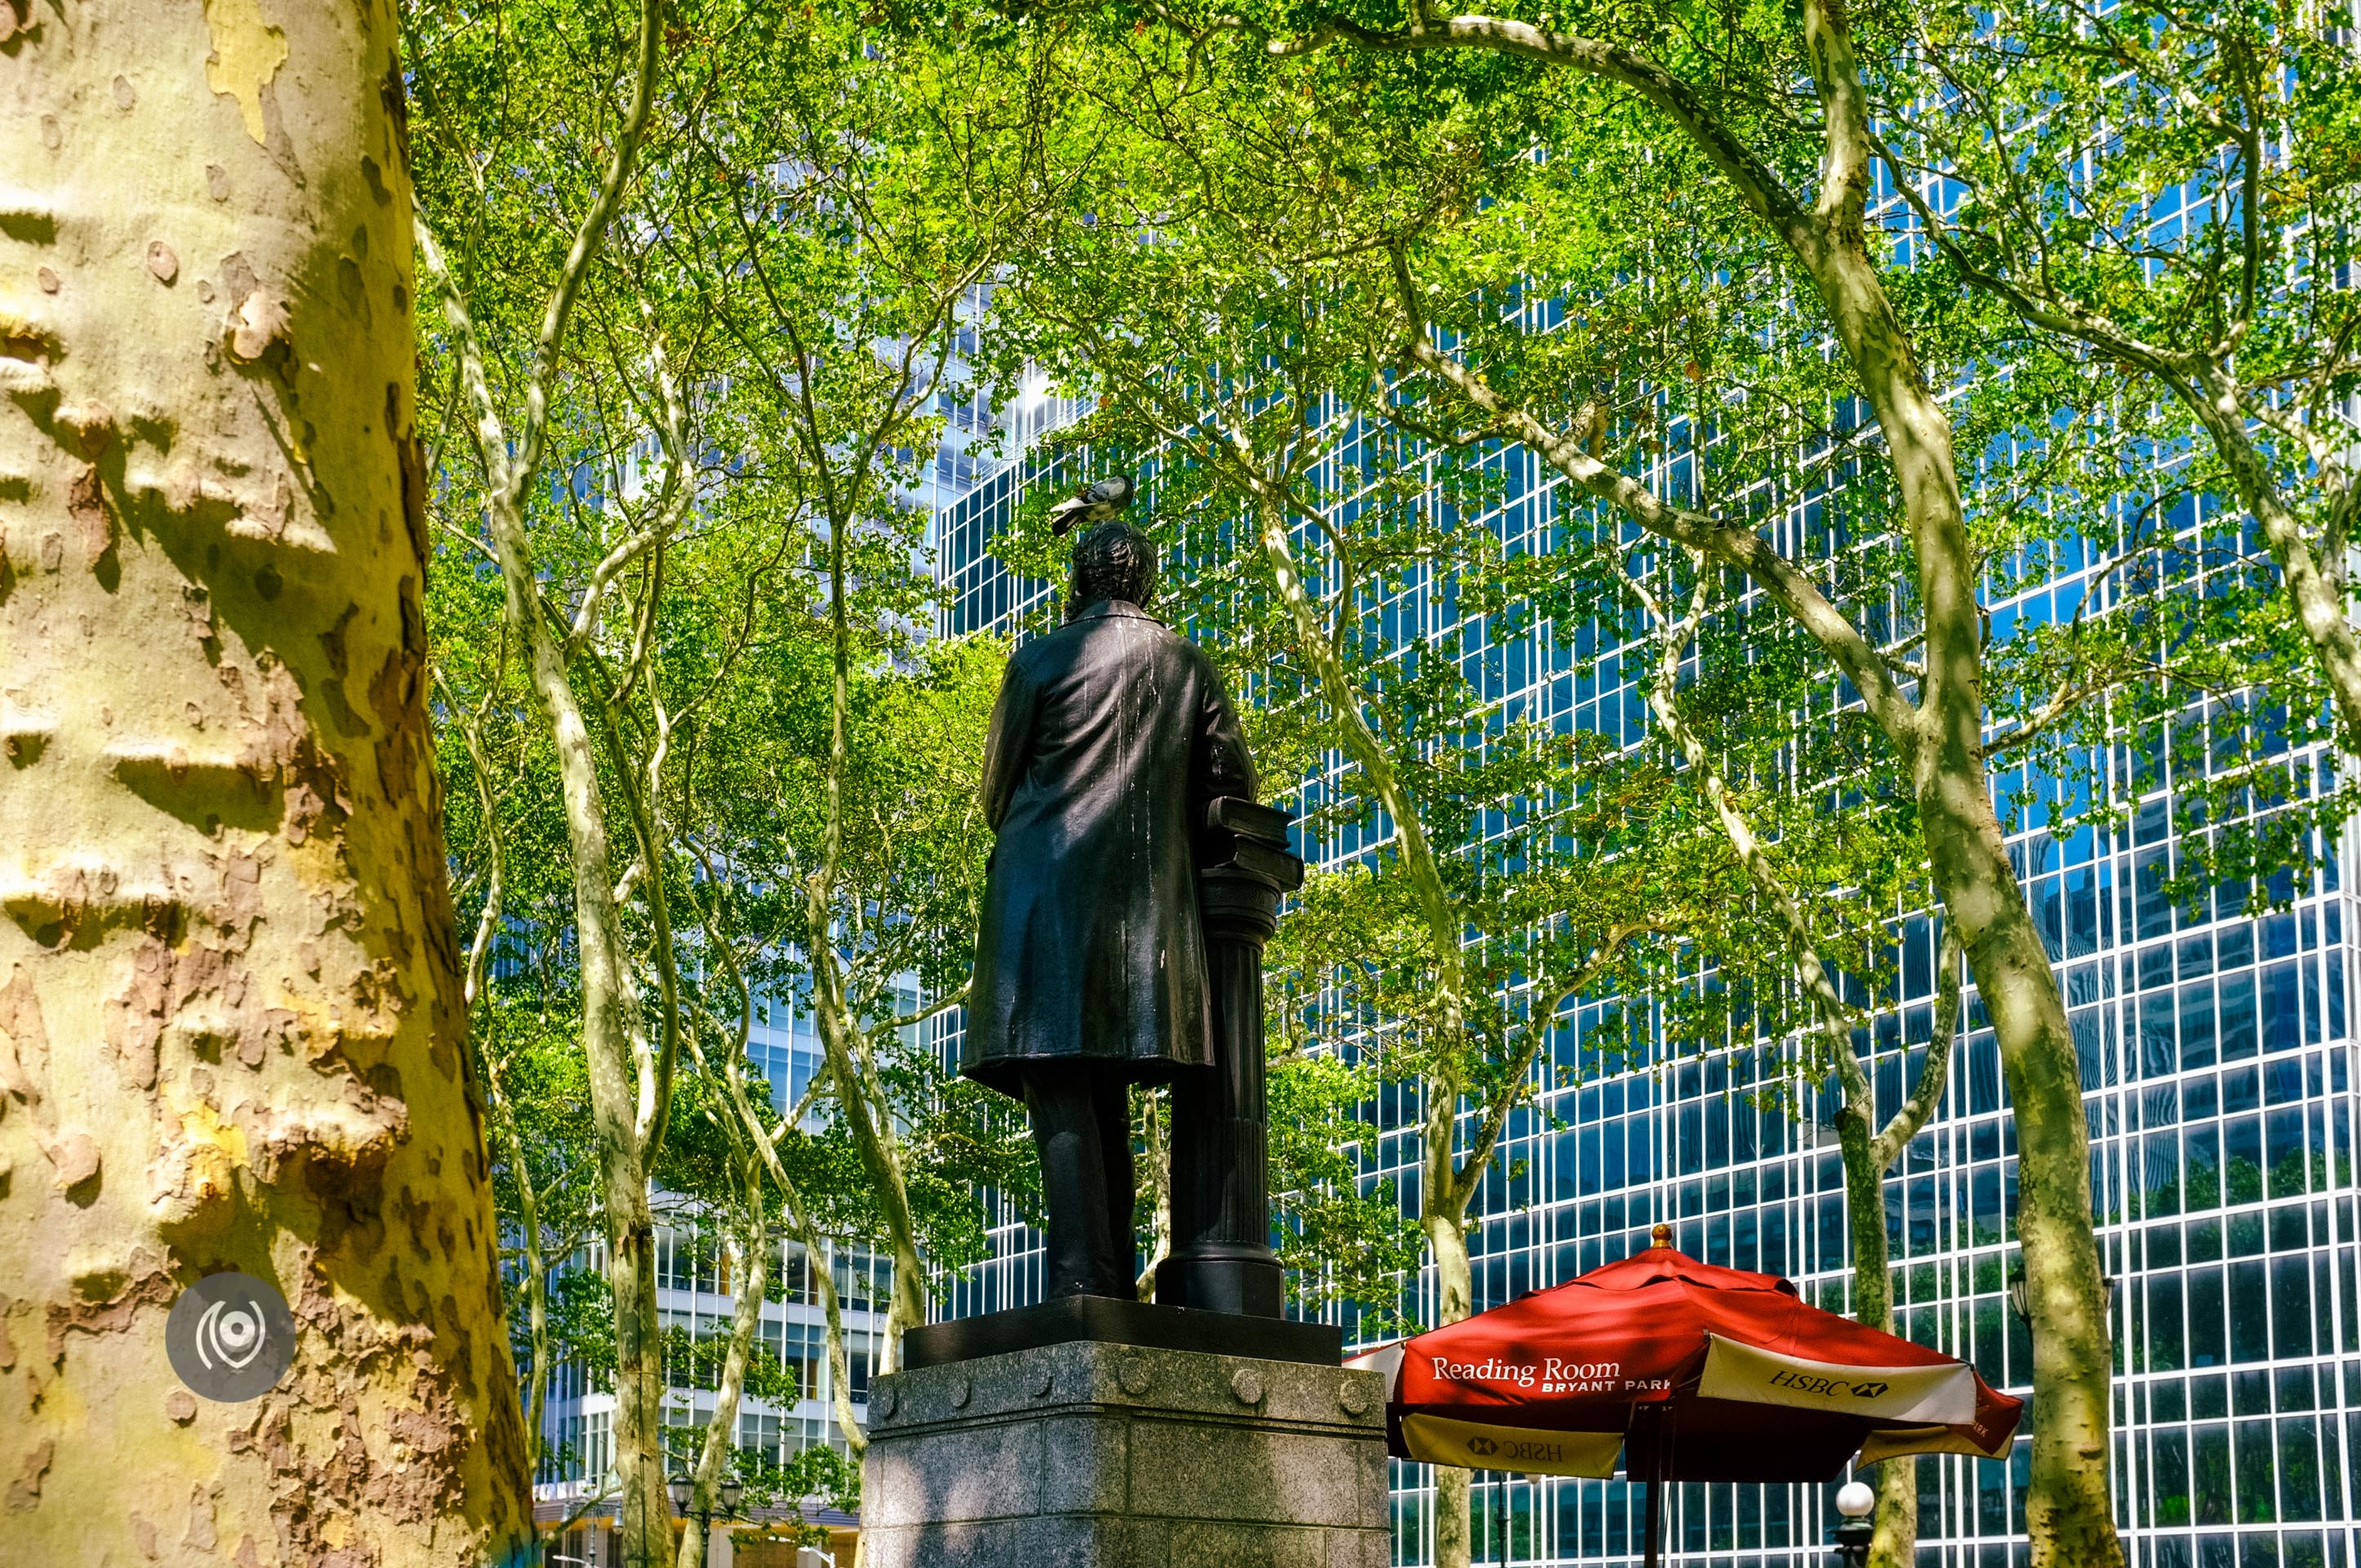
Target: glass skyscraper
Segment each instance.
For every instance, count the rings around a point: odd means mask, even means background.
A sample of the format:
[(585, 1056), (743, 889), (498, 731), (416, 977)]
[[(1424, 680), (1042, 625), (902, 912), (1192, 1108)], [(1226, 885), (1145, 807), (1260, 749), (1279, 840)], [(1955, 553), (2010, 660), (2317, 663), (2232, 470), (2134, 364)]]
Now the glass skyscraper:
[[(736, 1443), (782, 1464), (801, 1448), (818, 1442), (845, 1446), (833, 1423), (834, 1389), (825, 1349), (825, 1321), (815, 1273), (829, 1269), (843, 1310), (851, 1398), (857, 1413), (864, 1412), (876, 1332), (882, 1323), (890, 1265), (860, 1250), (835, 1250), (813, 1259), (798, 1243), (783, 1240), (770, 1267), (772, 1280), (760, 1331), (774, 1355), (796, 1374), (798, 1398), (790, 1405), (774, 1405), (749, 1394), (741, 1401)], [(537, 1480), (536, 1495), (544, 1505), (562, 1505), (599, 1494), (613, 1459), (611, 1427), (615, 1400), (610, 1391), (591, 1385), (576, 1364), (555, 1367), (544, 1429), (551, 1452)], [(716, 1239), (700, 1229), (694, 1214), (659, 1195), (656, 1280), (661, 1321), (701, 1337), (726, 1335), (736, 1300), (727, 1261)], [(811, 1015), (767, 999), (759, 1004), (749, 1041), (749, 1057), (782, 1112), (796, 1102), (821, 1068), (821, 1048)], [(697, 1385), (683, 1359), (666, 1398), (666, 1424), (701, 1429), (710, 1420), (715, 1391)], [(568, 1268), (603, 1267), (603, 1246), (595, 1242), (567, 1262)]]
[[(2273, 887), (2292, 907), (2257, 920), (2240, 913), (2241, 889), (2178, 905), (2166, 889), (2185, 831), (2169, 769), (2144, 784), (2119, 755), (2106, 760), (2104, 785), (2125, 809), (2120, 831), (2048, 832), (2041, 779), (2003, 778), (1998, 798), (2034, 797), (2011, 821), (2013, 852), (2056, 962), (2076, 1034), (2092, 1135), (2092, 1179), (2117, 1348), (2114, 1476), (2129, 1560), (2146, 1568), (2355, 1565), (2353, 1448), (2361, 1442), (2361, 1301), (2356, 1293), (2348, 844), (2319, 846), (2318, 871)], [(1747, 1093), (1776, 1062), (1763, 1052), (1705, 1058), (1684, 1047), (1609, 1068), (1586, 1043), (1602, 1025), (1595, 1003), (1573, 1014), (1474, 1203), (1475, 1307), (1494, 1306), (1644, 1246), (1653, 1223), (1672, 1223), (1678, 1247), (1707, 1261), (1786, 1275), (1820, 1305), (1844, 1310), (1849, 1282), (1842, 1182), (1833, 1133), (1823, 1121), (1758, 1110)], [(1886, 1182), (1901, 1332), (1971, 1360), (1994, 1387), (2029, 1395), (2031, 1341), (2008, 1304), (2017, 1171), (1997, 1051), (1971, 987), (1943, 1102)], [(1513, 713), (1640, 743), (1650, 648), (1620, 646), (1615, 626), (1543, 626), (1483, 676)], [(1477, 1561), (1501, 1563), (1633, 1563), (1639, 1559), (1637, 1491), (1620, 1483), (1478, 1475)], [(1677, 1489), (1666, 1544), (1682, 1564), (1764, 1568), (1830, 1563), (1828, 1488), (1693, 1484)], [(988, 551), (1038, 468), (1020, 460), (937, 513), (936, 549), (949, 599), (942, 630), (1017, 629), (1043, 607), (1050, 586), (1011, 578)], [(2027, 1446), (2011, 1460), (1921, 1459), (1921, 1564), (1984, 1568), (2025, 1560), (2022, 1511)], [(1932, 1024), (1933, 945), (1925, 919), (1903, 923), (1903, 1003), (1873, 1020), (1871, 1071), (1888, 1107), (1916, 1069)], [(1496, 455), (1501, 483), (1487, 521), (1512, 549), (1547, 548), (1560, 503), (1555, 476), (1512, 447)], [(951, 1282), (948, 1316), (1018, 1305), (1038, 1293), (1038, 1239), (1004, 1212), (994, 1260)], [(1419, 1107), (1406, 1088), (1381, 1100), (1370, 1176), (1416, 1191)], [(1431, 1487), (1423, 1466), (1394, 1465), (1395, 1562), (1424, 1563)], [(2045, 618), (2085, 591), (2087, 560), (1993, 610)], [(1345, 864), (1364, 846), (1301, 843), (1314, 864)], [(1399, 620), (1431, 635), (1444, 610), (1422, 600)], [(1413, 1320), (1432, 1317), (1432, 1271), (1406, 1303)]]
[[(890, 1262), (857, 1249), (840, 1249), (814, 1260), (796, 1242), (781, 1241), (761, 1333), (774, 1355), (796, 1374), (798, 1398), (788, 1405), (744, 1395), (737, 1419), (736, 1444), (781, 1464), (814, 1442), (846, 1446), (834, 1423), (834, 1385), (826, 1353), (825, 1319), (816, 1276), (827, 1269), (835, 1286), (846, 1331), (850, 1394), (856, 1420), (863, 1420), (891, 1272)], [(1076, 406), (1032, 377), (1003, 408), (972, 384), (969, 362), (992, 290), (988, 284), (974, 287), (959, 305), (951, 350), (928, 411), (944, 421), (933, 457), (897, 500), (905, 506), (936, 514), (959, 503), (998, 462), (993, 454), (1004, 444), (1025, 444), (1073, 416)], [(570, 1362), (555, 1367), (543, 1421), (547, 1457), (535, 1479), (535, 1495), (545, 1521), (567, 1516), (609, 1489), (615, 1398)], [(661, 1322), (701, 1337), (727, 1333), (736, 1298), (721, 1251), (689, 1212), (660, 1197), (656, 1277)], [(783, 1113), (799, 1102), (824, 1063), (816, 1018), (785, 998), (759, 998), (746, 1048), (751, 1065), (767, 1081), (774, 1106)], [(667, 1394), (665, 1420), (671, 1425), (699, 1430), (709, 1423), (717, 1396), (682, 1366)], [(584, 1526), (563, 1542), (585, 1563), (603, 1563), (611, 1548), (612, 1503), (587, 1509)], [(569, 1270), (603, 1268), (603, 1247), (595, 1242), (565, 1264)], [(898, 992), (900, 1012), (914, 1011), (917, 992)]]

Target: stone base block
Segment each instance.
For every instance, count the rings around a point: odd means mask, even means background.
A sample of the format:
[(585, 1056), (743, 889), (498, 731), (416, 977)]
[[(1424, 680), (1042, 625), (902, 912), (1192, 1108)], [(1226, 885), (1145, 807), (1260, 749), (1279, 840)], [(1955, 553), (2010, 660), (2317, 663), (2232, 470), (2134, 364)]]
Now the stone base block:
[(873, 1386), (862, 1510), (868, 1568), (1384, 1568), (1389, 1560), (1382, 1381), (1378, 1374), (1327, 1365), (1079, 1341), (880, 1376)]

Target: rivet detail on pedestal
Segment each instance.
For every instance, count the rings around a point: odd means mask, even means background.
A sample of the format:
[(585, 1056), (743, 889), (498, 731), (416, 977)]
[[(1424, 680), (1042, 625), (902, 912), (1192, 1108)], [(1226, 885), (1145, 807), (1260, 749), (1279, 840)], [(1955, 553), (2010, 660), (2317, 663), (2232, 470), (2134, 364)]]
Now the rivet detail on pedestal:
[(1235, 1372), (1230, 1381), (1232, 1391), (1239, 1401), (1249, 1406), (1260, 1404), (1264, 1397), (1265, 1389), (1261, 1375), (1255, 1368), (1241, 1366)]
[(884, 1420), (892, 1418), (899, 1406), (899, 1391), (898, 1385), (886, 1383), (871, 1407), (874, 1419)]
[(1032, 1380), (1031, 1392), (1036, 1398), (1048, 1396), (1053, 1386), (1053, 1373), (1045, 1365), (1038, 1370)]
[(962, 1376), (952, 1391), (951, 1403), (954, 1409), (963, 1409), (972, 1400), (973, 1390), (972, 1378)]
[(1338, 1398), (1341, 1409), (1348, 1414), (1356, 1417), (1364, 1414), (1369, 1409), (1371, 1403), (1369, 1392), (1365, 1384), (1356, 1380), (1345, 1384), (1339, 1390)]
[(1144, 1357), (1132, 1356), (1125, 1358), (1118, 1365), (1118, 1384), (1124, 1393), (1136, 1397), (1145, 1395), (1150, 1387), (1151, 1374), (1148, 1361)]

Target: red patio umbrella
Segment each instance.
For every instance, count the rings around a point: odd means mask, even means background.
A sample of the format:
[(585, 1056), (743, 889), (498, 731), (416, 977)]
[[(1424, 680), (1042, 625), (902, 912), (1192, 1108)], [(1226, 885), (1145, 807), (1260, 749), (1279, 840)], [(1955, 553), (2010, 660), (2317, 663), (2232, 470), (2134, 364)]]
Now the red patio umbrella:
[(1806, 1304), (1786, 1278), (1703, 1264), (1671, 1248), (1668, 1226), (1657, 1225), (1653, 1246), (1565, 1283), (1355, 1359), (1389, 1375), (1389, 1443), (1396, 1456), (1468, 1468), (1598, 1477), (1611, 1476), (1622, 1453), (1626, 1476), (1648, 1481), (1647, 1563), (1659, 1561), (1660, 1486), (1668, 1481), (1811, 1482), (1830, 1478), (1855, 1454), (1863, 1464), (1908, 1453), (1960, 1453), (1998, 1459), (2010, 1452), (2023, 1402), (1992, 1390), (1967, 1363)]

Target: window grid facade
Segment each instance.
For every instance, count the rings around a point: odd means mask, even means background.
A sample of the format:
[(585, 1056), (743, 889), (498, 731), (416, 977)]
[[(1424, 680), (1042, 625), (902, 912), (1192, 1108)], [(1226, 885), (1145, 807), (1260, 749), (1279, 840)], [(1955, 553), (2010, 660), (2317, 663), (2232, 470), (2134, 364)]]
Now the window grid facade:
[[(833, 1420), (834, 1383), (825, 1349), (825, 1320), (810, 1258), (799, 1243), (781, 1242), (760, 1330), (771, 1351), (796, 1373), (798, 1398), (782, 1409), (749, 1394), (742, 1396), (737, 1444), (782, 1464), (809, 1443), (847, 1447)], [(535, 1480), (547, 1496), (576, 1497), (596, 1488), (611, 1464), (612, 1393), (591, 1386), (577, 1365), (554, 1367), (544, 1427), (553, 1450)], [(733, 1285), (722, 1249), (685, 1216), (658, 1227), (655, 1254), (658, 1313), (663, 1325), (709, 1336), (727, 1334), (734, 1309)], [(813, 1016), (777, 999), (759, 998), (747, 1049), (751, 1065), (767, 1080), (774, 1105), (784, 1112), (797, 1102), (820, 1068), (821, 1050)], [(856, 1420), (864, 1420), (876, 1333), (882, 1322), (891, 1264), (862, 1250), (827, 1255), (846, 1328), (848, 1371)], [(694, 1384), (685, 1368), (668, 1368), (667, 1425), (701, 1429), (711, 1420), (715, 1394)], [(594, 1245), (568, 1262), (568, 1267), (599, 1268), (601, 1249)], [(916, 992), (897, 992), (904, 1012), (909, 1011)]]
[[(2169, 767), (2127, 747), (2102, 761), (2125, 825), (2050, 836), (2059, 785), (2019, 773), (1996, 780), (1995, 798), (2013, 803), (2012, 849), (2066, 992), (2089, 1107), (2093, 1193), (2118, 1349), (2114, 1479), (2130, 1561), (2159, 1568), (2356, 1564), (2352, 1461), (2361, 1440), (2361, 1304), (2356, 1293), (2350, 845), (2324, 856), (2306, 884), (2274, 883), (2288, 911), (2248, 920), (2242, 885), (2175, 907), (2163, 884), (2179, 851)], [(1642, 1063), (1602, 1070), (1602, 1004), (1574, 1013), (1472, 1207), (1476, 1306), (1481, 1310), (1642, 1247), (1660, 1220), (1695, 1256), (1790, 1276), (1810, 1299), (1842, 1311), (1850, 1298), (1842, 1179), (1826, 1100), (1806, 1094), (1804, 1119), (1752, 1102), (1781, 1069), (1769, 1052), (1698, 1056), (1660, 1037)], [(1945, 1096), (1885, 1185), (1901, 1332), (1972, 1360), (1993, 1386), (2029, 1395), (2031, 1339), (2006, 1304), (2015, 1252), (2015, 1160), (1996, 1046), (1970, 985)], [(1509, 713), (1641, 742), (1649, 649), (1619, 647), (1617, 628), (1539, 630), (1469, 661), (1466, 674)], [(1501, 1563), (1632, 1563), (1639, 1557), (1637, 1491), (1620, 1483), (1477, 1475), (1477, 1561)], [(1830, 1486), (1682, 1486), (1670, 1504), (1668, 1546), (1720, 1568), (1799, 1568), (1829, 1561)], [(1057, 471), (1027, 457), (993, 476), (936, 520), (947, 633), (1021, 627), (1045, 608), (1050, 585), (1010, 577), (987, 552), (1024, 490)], [(1946, 1456), (1920, 1461), (1921, 1564), (1979, 1568), (2022, 1561), (2026, 1443), (2007, 1462)], [(1924, 917), (1901, 922), (1905, 997), (1871, 1025), (1868, 1045), (1882, 1112), (1897, 1102), (1931, 1030), (1934, 943)], [(952, 1281), (945, 1312), (962, 1317), (1038, 1299), (1039, 1242), (1003, 1206), (994, 1261)], [(1559, 499), (1554, 477), (1517, 447), (1495, 455), (1501, 499), (1485, 521), (1513, 551), (1549, 548)], [(2068, 545), (2037, 565), (2030, 587), (1992, 606), (1995, 638), (2019, 620), (2070, 616), (2086, 593), (2105, 599), (2092, 557)], [(1415, 1091), (1397, 1086), (1379, 1100), (1366, 1181), (1391, 1179), (1411, 1206), (1421, 1179)], [(1433, 1490), (1425, 1466), (1394, 1464), (1395, 1562), (1422, 1563)], [(1431, 643), (1454, 626), (1444, 597), (1416, 584), (1380, 610), (1394, 646)], [(1389, 831), (1383, 822), (1301, 848), (1318, 865), (1347, 863)], [(1783, 548), (1806, 554), (1817, 509), (1802, 506), (1775, 531)], [(1404, 1305), (1415, 1320), (1431, 1319), (1436, 1285), (1429, 1268)], [(1300, 784), (1305, 803), (1338, 786), (1342, 758)], [(2172, 516), (2177, 532), (2206, 521), (2192, 499)], [(2240, 723), (2217, 705), (2193, 721)]]

